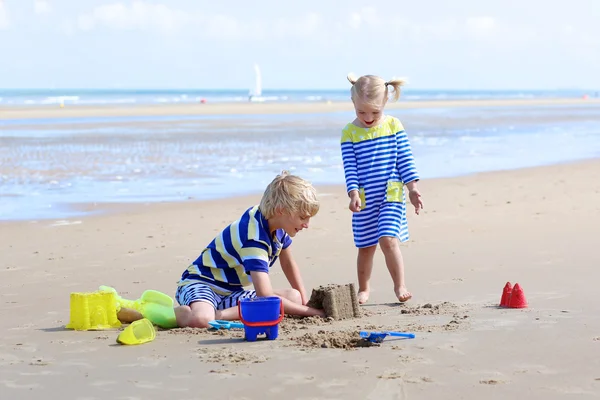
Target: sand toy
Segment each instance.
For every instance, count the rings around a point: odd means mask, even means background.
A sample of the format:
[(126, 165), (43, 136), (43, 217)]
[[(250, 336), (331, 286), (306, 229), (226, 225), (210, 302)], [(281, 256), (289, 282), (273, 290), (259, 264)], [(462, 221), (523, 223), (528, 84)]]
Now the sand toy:
[(248, 341), (256, 341), (258, 334), (265, 334), (268, 340), (275, 340), (278, 335), (278, 326), (284, 316), (284, 308), (283, 303), (279, 297), (273, 296), (271, 297), (261, 297), (240, 299), (238, 306), (238, 311), (240, 319), (244, 325), (245, 333), (245, 339)]
[(381, 343), (388, 336), (407, 338), (411, 339), (415, 338), (415, 334), (411, 333), (395, 332), (390, 331), (382, 332), (372, 332), (360, 331), (360, 337), (369, 341), (373, 343)]
[(136, 300), (128, 300), (121, 297), (114, 288), (106, 286), (100, 286), (100, 290), (113, 292), (116, 297), (117, 305), (117, 311), (121, 308), (126, 308), (133, 309), (141, 313), (143, 317), (148, 319), (154, 324), (164, 329), (169, 329), (178, 327), (176, 320), (174, 309), (174, 302), (171, 297), (161, 292), (154, 290), (148, 290), (144, 291), (140, 298)]
[(117, 303), (115, 293), (108, 291), (101, 290), (96, 292), (90, 292), (86, 293), (80, 292), (75, 292), (70, 294), (70, 321), (66, 326), (67, 329), (81, 330), (99, 330), (117, 328), (121, 326), (121, 322), (117, 318)]
[(239, 322), (228, 321), (222, 320), (214, 320), (209, 322), (209, 325), (213, 328), (218, 329), (216, 330), (223, 329), (242, 329), (244, 328), (244, 324)]
[(140, 320), (133, 322), (122, 331), (117, 338), (117, 342), (121, 344), (128, 345), (137, 345), (146, 343), (151, 341), (155, 339), (156, 333), (152, 322), (145, 318)]

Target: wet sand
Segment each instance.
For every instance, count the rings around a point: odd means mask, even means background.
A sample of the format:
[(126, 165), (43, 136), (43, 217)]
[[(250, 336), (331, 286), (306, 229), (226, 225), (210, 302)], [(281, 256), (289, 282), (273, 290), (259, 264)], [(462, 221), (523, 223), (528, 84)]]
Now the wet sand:
[[(157, 105), (73, 106), (67, 105), (62, 109), (58, 105), (25, 107), (19, 106), (8, 106), (0, 107), (0, 120), (54, 118), (103, 117), (150, 116), (215, 115), (285, 114), (326, 113), (353, 110), (352, 102), (288, 103), (230, 103)], [(396, 103), (388, 103), (387, 110), (417, 108), (475, 107), (545, 106), (550, 105), (579, 105), (600, 104), (600, 99), (584, 99), (551, 98), (547, 99), (534, 99), (468, 100), (422, 101), (406, 101), (402, 100)]]
[[(106, 213), (83, 218), (0, 223), (0, 392), (3, 398), (37, 399), (41, 397), (104, 399), (222, 398), (251, 399), (291, 398), (422, 399), (442, 398), (531, 399), (595, 398), (600, 390), (600, 323), (596, 303), (600, 258), (597, 248), (600, 218), (600, 160), (420, 182), (426, 211), (420, 216), (409, 214), (411, 241), (403, 245), (409, 289), (416, 295), (406, 306), (396, 303), (381, 252), (376, 253), (372, 295), (360, 318), (340, 321), (284, 319), (277, 341), (244, 342), (241, 333), (185, 329), (159, 332), (154, 342), (134, 347), (116, 345), (118, 330), (78, 332), (63, 329), (69, 318), (69, 292), (96, 290), (100, 284), (114, 286), (124, 297), (135, 298), (148, 288), (172, 295), (181, 272), (218, 231), (258, 200), (258, 195), (214, 201), (101, 206), (87, 203), (80, 207)], [(346, 193), (341, 186), (318, 187), (323, 205), (308, 230), (297, 236), (292, 247), (308, 289), (331, 283), (355, 283), (355, 258)], [(386, 339), (380, 346), (356, 347), (358, 330), (385, 329), (414, 332), (417, 338), (409, 340)], [(522, 285), (530, 307), (521, 310), (497, 308), (505, 281)], [(271, 274), (275, 287), (286, 285), (285, 278), (277, 264)]]

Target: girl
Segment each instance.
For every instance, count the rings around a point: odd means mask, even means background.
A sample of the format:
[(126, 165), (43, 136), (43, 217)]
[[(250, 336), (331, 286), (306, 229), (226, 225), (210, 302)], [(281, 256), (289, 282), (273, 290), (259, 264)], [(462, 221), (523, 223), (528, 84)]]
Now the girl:
[(406, 242), (409, 238), (406, 214), (404, 186), (408, 189), (408, 196), (418, 215), (423, 206), (420, 193), (417, 188), (418, 175), (408, 138), (401, 123), (397, 118), (384, 115), (383, 112), (391, 91), (394, 101), (398, 100), (404, 80), (396, 79), (386, 81), (377, 76), (367, 75), (357, 78), (349, 74), (348, 79), (352, 85), (351, 96), (356, 112), (356, 119), (342, 130), (341, 147), (347, 191), (350, 198), (349, 209), (353, 212), (352, 223), (355, 244), (358, 249), (357, 266), (359, 287), (358, 302), (363, 305), (369, 298), (369, 282), (373, 266), (373, 259), (378, 243), (381, 247), (387, 266), (393, 281), (395, 294), (400, 302), (405, 302), (413, 296), (406, 288), (404, 277), (404, 267), (399, 242)]

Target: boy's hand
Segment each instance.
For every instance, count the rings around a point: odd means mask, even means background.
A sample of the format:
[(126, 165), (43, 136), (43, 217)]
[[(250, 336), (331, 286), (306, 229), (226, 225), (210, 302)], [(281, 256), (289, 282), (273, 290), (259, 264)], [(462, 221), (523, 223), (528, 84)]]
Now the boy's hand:
[(418, 189), (414, 188), (409, 190), (409, 198), (411, 203), (415, 208), (415, 212), (418, 216), (420, 211), (422, 208), (423, 210), (423, 203), (421, 199), (421, 195)]
[(326, 316), (325, 311), (320, 309), (314, 309), (316, 313), (315, 316), (322, 317), (320, 318), (325, 318)]
[(359, 194), (357, 190), (352, 190), (349, 194), (350, 198), (349, 209), (353, 212), (360, 212), (362, 204), (361, 205), (361, 200)]

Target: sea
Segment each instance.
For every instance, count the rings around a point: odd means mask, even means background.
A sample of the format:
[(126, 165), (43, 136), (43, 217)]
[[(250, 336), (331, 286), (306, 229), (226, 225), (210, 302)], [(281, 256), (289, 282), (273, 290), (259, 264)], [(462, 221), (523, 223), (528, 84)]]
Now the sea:
[[(343, 185), (344, 179), (339, 142), (341, 129), (353, 119), (353, 112), (329, 112), (309, 114), (209, 115), (52, 118), (1, 119), (1, 110), (7, 108), (62, 104), (66, 107), (131, 104), (222, 103), (249, 102), (248, 92), (244, 90), (71, 90), (46, 89), (42, 90), (0, 90), (0, 221), (72, 218), (92, 213), (83, 209), (80, 204), (170, 202), (215, 199), (263, 192), (266, 184), (281, 170), (288, 170), (310, 180), (317, 185)], [(548, 105), (390, 109), (387, 113), (399, 118), (405, 126), (421, 177), (425, 179), (462, 176), (482, 172), (533, 167), (600, 157), (600, 103)], [(516, 90), (512, 91), (406, 90), (402, 100), (416, 101), (445, 100), (572, 98), (597, 97), (596, 92), (576, 90), (539, 91)], [(344, 101), (348, 99), (348, 90), (264, 90), (257, 102), (305, 102)]]

